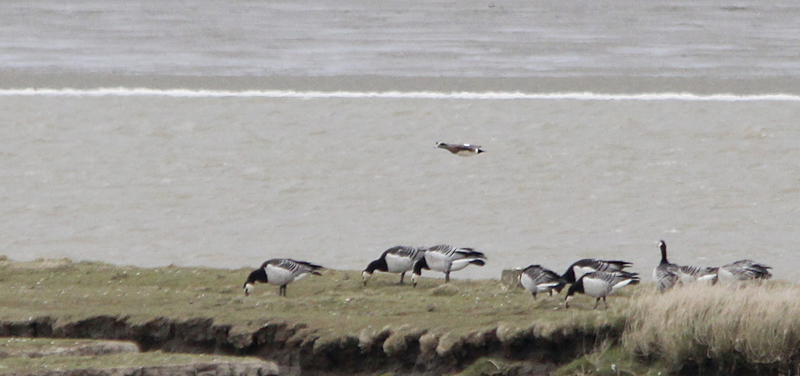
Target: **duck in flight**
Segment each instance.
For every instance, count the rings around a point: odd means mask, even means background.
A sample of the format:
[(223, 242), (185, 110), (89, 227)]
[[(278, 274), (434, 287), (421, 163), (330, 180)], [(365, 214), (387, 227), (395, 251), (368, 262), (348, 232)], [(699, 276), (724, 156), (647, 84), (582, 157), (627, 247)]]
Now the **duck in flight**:
[(436, 148), (440, 148), (445, 149), (449, 151), (453, 154), (461, 156), (471, 156), (479, 154), (486, 151), (482, 150), (480, 145), (464, 144), (454, 144), (441, 142), (437, 142)]

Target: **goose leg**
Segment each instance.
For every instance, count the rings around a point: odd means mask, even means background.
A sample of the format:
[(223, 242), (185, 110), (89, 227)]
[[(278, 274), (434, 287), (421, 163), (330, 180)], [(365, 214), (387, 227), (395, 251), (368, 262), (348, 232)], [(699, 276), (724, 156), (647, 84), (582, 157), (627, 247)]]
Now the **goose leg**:
[(286, 285), (281, 285), (279, 289), (279, 296), (286, 296)]
[(401, 276), (399, 284), (402, 285), (404, 284), (404, 280), (405, 272), (402, 272), (400, 276)]
[(599, 302), (601, 298), (599, 296), (596, 300), (596, 304), (594, 306), (593, 310), (597, 309), (597, 308), (599, 304)]
[(445, 283), (449, 283), (449, 276), (450, 272), (448, 271), (446, 272), (445, 273)]

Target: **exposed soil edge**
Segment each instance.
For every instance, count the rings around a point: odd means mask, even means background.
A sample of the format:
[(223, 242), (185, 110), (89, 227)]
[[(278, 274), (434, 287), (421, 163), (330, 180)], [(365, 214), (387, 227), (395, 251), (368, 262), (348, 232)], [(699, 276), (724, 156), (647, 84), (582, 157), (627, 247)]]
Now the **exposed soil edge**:
[(536, 368), (545, 374), (557, 367), (590, 352), (603, 342), (618, 342), (624, 328), (623, 324), (601, 326), (590, 330), (580, 329), (566, 329), (552, 333), (546, 337), (536, 334), (534, 328), (516, 328), (501, 324), (494, 328), (475, 331), (463, 336), (404, 327), (371, 331), (367, 330), (344, 337), (332, 338), (319, 335), (318, 331), (305, 325), (285, 322), (270, 323), (251, 333), (232, 333), (230, 325), (215, 325), (212, 318), (198, 318), (181, 321), (160, 317), (141, 324), (129, 323), (126, 317), (96, 316), (87, 319), (63, 323), (49, 317), (41, 317), (21, 322), (0, 321), (0, 336), (13, 337), (79, 338), (135, 341), (143, 351), (157, 350), (180, 353), (197, 353), (254, 356), (279, 363), (282, 374), (297, 375), (340, 375), (369, 374), (392, 372), (410, 375), (437, 374), (458, 372), (483, 356), (536, 363)]

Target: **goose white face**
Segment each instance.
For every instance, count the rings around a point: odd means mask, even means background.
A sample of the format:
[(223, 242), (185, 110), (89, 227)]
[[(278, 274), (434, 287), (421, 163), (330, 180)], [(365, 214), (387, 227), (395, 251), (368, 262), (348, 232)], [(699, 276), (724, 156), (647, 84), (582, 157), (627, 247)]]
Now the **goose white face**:
[(373, 274), (366, 271), (363, 271), (362, 274), (362, 282), (366, 283), (368, 280), (372, 275)]
[(418, 284), (418, 278), (419, 280), (420, 276), (416, 274), (412, 274), (411, 281), (412, 279), (412, 285), (416, 286), (417, 282)]
[(254, 286), (254, 285), (250, 283), (246, 283), (244, 287), (244, 291), (246, 296), (249, 296), (250, 293)]

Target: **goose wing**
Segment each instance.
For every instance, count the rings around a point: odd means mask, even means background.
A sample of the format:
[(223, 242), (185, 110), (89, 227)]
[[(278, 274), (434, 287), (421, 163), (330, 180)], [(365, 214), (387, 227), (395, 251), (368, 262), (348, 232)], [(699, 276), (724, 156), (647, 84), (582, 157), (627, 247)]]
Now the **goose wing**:
[(522, 271), (520, 278), (520, 282), (526, 290), (531, 291), (539, 286), (544, 287), (554, 287), (554, 288), (562, 286), (566, 283), (561, 277), (561, 276), (551, 270), (545, 268), (540, 265), (530, 265)]
[(759, 264), (751, 260), (742, 260), (723, 266), (720, 269), (731, 274), (737, 279), (741, 280), (756, 279), (769, 279), (773, 275), (768, 271), (772, 267), (761, 264)]
[(384, 257), (390, 254), (400, 257), (408, 258), (412, 260), (417, 260), (421, 258), (424, 252), (424, 249), (408, 246), (397, 246), (389, 249), (384, 252), (383, 257)]
[(631, 262), (629, 262), (618, 260), (593, 260), (592, 267), (597, 271), (611, 272), (618, 271), (622, 271), (623, 269), (633, 265)]
[(539, 265), (531, 265), (524, 269), (521, 275), (526, 277), (533, 283), (537, 285), (544, 283), (551, 283), (555, 282), (556, 284), (560, 281), (561, 277), (556, 273)]
[(584, 275), (590, 273), (598, 271), (605, 272), (611, 272), (620, 271), (632, 265), (632, 263), (618, 260), (602, 260), (589, 258), (576, 261), (569, 267), (562, 277), (569, 283), (574, 283)]
[(457, 259), (464, 259), (468, 258), (477, 259), (487, 259), (484, 253), (476, 251), (472, 248), (458, 248), (453, 254), (452, 258)]
[(678, 273), (678, 269), (677, 265), (671, 264), (662, 264), (654, 269), (653, 277), (656, 282), (659, 292), (664, 292), (672, 288), (679, 283), (680, 279)]
[(638, 284), (640, 281), (639, 277), (637, 273), (633, 273), (621, 271), (610, 273), (614, 276), (611, 282), (611, 293), (615, 292), (624, 286)]
[(710, 281), (715, 282), (717, 277), (717, 272), (718, 268), (708, 267), (684, 266), (678, 266), (678, 275), (682, 283), (688, 283), (696, 281)]
[(297, 276), (308, 273), (319, 275), (320, 273), (317, 271), (323, 267), (319, 265), (313, 264), (309, 262), (290, 259), (273, 259), (265, 262), (262, 266), (264, 268), (272, 268), (286, 270), (293, 276)]
[(472, 248), (460, 248), (448, 245), (443, 244), (434, 246), (428, 249), (425, 253), (434, 253), (441, 254), (441, 256), (436, 256), (447, 258), (453, 260), (468, 258), (478, 258), (485, 259), (486, 257), (484, 253), (476, 251)]
[(443, 255), (444, 256), (448, 257), (453, 254), (458, 250), (458, 248), (448, 245), (444, 244), (440, 244), (429, 248), (426, 252), (427, 253), (438, 253)]

